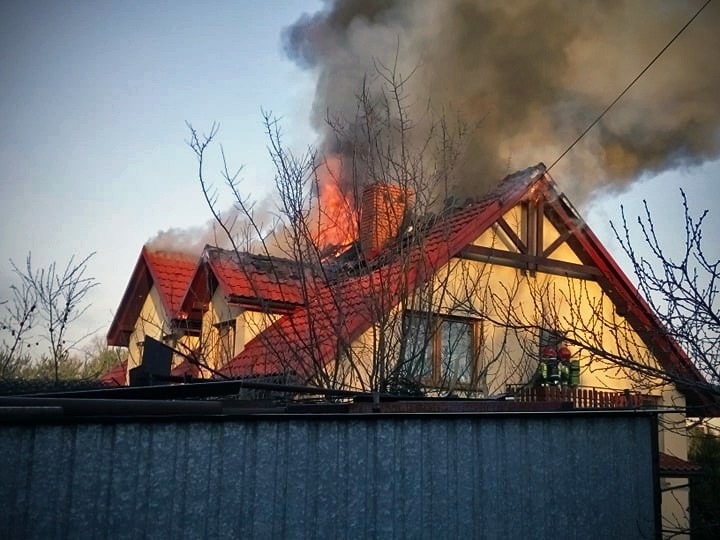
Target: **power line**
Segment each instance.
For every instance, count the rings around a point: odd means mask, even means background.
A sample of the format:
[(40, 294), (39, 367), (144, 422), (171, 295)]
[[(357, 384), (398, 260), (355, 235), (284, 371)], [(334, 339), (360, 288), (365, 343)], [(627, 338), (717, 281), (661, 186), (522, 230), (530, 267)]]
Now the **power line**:
[(657, 54), (645, 67), (625, 88), (603, 111), (573, 142), (547, 169), (548, 172), (568, 153), (572, 150), (577, 143), (601, 120), (605, 115), (628, 91), (645, 73), (702, 12), (712, 0), (707, 0), (692, 17), (687, 22)]

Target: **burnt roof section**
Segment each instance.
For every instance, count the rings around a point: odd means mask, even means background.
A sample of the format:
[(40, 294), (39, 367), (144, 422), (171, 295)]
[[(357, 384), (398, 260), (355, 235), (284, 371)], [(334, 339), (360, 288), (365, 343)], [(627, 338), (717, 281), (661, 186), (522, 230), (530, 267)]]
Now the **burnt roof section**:
[(186, 294), (181, 303), (182, 309), (185, 313), (191, 314), (206, 307), (218, 286), (228, 302), (248, 308), (272, 312), (289, 312), (296, 306), (303, 303), (302, 287), (306, 276), (302, 274), (298, 263), (288, 259), (227, 250), (207, 245), (196, 267)]

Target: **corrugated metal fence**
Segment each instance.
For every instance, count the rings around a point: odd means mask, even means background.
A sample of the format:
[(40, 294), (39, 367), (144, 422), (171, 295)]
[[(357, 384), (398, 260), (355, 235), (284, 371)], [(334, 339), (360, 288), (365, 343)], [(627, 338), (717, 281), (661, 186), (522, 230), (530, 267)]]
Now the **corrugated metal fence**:
[(654, 418), (641, 414), (554, 414), (520, 415), (422, 415), (270, 416), (218, 421), (88, 422), (71, 424), (0, 426), (0, 538), (482, 538), (653, 538), (656, 533), (656, 483), (653, 464)]

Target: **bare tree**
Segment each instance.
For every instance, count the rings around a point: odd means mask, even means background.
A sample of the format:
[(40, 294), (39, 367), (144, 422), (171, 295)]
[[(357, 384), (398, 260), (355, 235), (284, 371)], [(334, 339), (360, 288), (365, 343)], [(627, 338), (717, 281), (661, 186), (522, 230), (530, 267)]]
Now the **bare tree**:
[(644, 200), (644, 215), (636, 217), (642, 237), (641, 243), (633, 237), (623, 210), (621, 227), (613, 229), (618, 240), (631, 262), (638, 287), (658, 318), (668, 336), (680, 344), (709, 383), (707, 390), (720, 396), (720, 257), (704, 244), (704, 224), (709, 212), (706, 210), (696, 217), (691, 213), (685, 192), (681, 190), (684, 221), (684, 240), (675, 256), (676, 247), (660, 240), (657, 236), (653, 214)]
[(124, 348), (108, 346), (103, 338), (96, 335), (86, 345), (82, 347), (82, 365), (79, 373), (79, 377), (85, 379), (96, 379), (111, 369), (127, 361), (128, 355), (128, 351)]
[(48, 345), (48, 354), (44, 360), (52, 365), (53, 378), (57, 382), (61, 377), (62, 365), (70, 360), (70, 353), (84, 339), (93, 333), (91, 332), (79, 336), (71, 332), (73, 325), (88, 309), (88, 295), (97, 284), (95, 278), (87, 276), (87, 265), (93, 253), (78, 261), (72, 256), (64, 268), (57, 266), (54, 262), (45, 268), (35, 268), (32, 263), (31, 254), (27, 255), (24, 267), (20, 267), (11, 261), (12, 268), (20, 283), (12, 287), (13, 297), (6, 303), (6, 316), (2, 329), (11, 338), (4, 341), (3, 361), (9, 365), (18, 358), (19, 350), (25, 350), (33, 343), (37, 346), (44, 340)]
[(4, 311), (0, 324), (0, 330), (3, 334), (2, 347), (0, 351), (0, 378), (4, 379), (14, 376), (18, 371), (22, 364), (28, 361), (28, 349), (32, 346), (27, 340), (30, 336), (37, 311), (37, 301), (34, 288), (23, 281), (18, 285), (11, 285), (10, 290), (12, 294), (12, 298), (2, 302), (2, 307)]

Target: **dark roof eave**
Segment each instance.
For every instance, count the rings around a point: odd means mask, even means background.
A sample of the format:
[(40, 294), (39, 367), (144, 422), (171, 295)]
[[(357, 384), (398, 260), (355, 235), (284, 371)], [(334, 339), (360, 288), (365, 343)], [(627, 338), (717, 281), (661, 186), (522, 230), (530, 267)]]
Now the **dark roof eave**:
[(132, 273), (120, 303), (119, 308), (109, 327), (107, 335), (107, 344), (110, 346), (120, 346), (127, 347), (129, 343), (129, 337), (132, 332), (127, 333), (128, 321), (132, 319), (132, 314), (137, 310), (136, 318), (142, 308), (142, 303), (152, 287), (152, 277), (145, 258), (145, 247), (143, 247)]
[(256, 297), (247, 297), (231, 295), (227, 297), (228, 303), (234, 306), (240, 307), (252, 310), (256, 310), (260, 307), (260, 311), (266, 312), (270, 314), (279, 314), (283, 315), (291, 313), (297, 308), (303, 305), (299, 303), (275, 301)]

